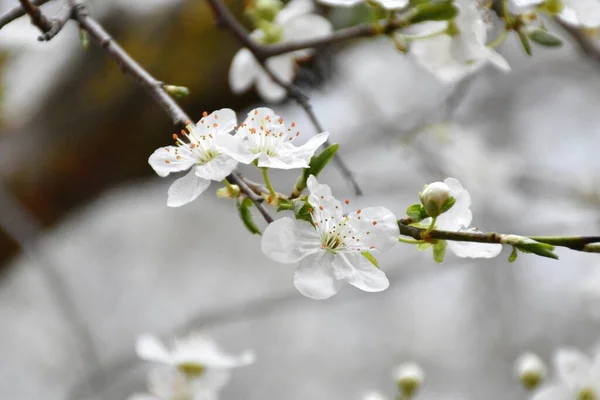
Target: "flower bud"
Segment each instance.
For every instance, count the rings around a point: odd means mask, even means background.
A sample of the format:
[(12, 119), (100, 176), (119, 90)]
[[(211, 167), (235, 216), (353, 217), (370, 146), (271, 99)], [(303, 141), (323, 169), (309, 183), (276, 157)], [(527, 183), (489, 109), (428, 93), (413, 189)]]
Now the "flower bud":
[(415, 363), (404, 363), (393, 370), (393, 377), (397, 384), (399, 389), (403, 396), (410, 399), (417, 391), (424, 381), (425, 375), (421, 367)]
[(181, 98), (189, 95), (190, 93), (189, 89), (187, 87), (170, 85), (164, 85), (163, 87), (166, 92), (171, 95), (177, 98)]
[(273, 22), (278, 13), (280, 12), (283, 7), (283, 3), (279, 0), (254, 0), (247, 6), (246, 11), (255, 21), (261, 20), (271, 22)]
[(217, 197), (222, 198), (236, 198), (238, 197), (240, 193), (240, 189), (238, 185), (231, 185), (228, 187), (223, 187), (216, 190)]
[(528, 390), (532, 390), (539, 386), (545, 377), (547, 372), (547, 369), (543, 361), (537, 355), (530, 352), (527, 352), (520, 356), (515, 363), (515, 372), (522, 385)]
[(445, 205), (451, 199), (449, 186), (442, 182), (435, 182), (426, 186), (420, 195), (422, 204), (430, 217), (437, 217), (442, 213)]

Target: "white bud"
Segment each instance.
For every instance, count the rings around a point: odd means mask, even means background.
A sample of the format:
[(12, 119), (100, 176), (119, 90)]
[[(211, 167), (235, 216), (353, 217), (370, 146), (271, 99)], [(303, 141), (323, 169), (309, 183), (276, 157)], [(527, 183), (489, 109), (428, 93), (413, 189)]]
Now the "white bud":
[(410, 398), (412, 397), (423, 383), (425, 379), (425, 373), (419, 365), (415, 363), (406, 363), (399, 366), (394, 369), (392, 375), (398, 386), (403, 396)]
[(515, 364), (515, 373), (518, 378), (526, 389), (531, 390), (535, 389), (542, 382), (545, 377), (547, 372), (547, 368), (542, 359), (534, 353), (526, 352), (518, 358)]
[(445, 204), (450, 198), (450, 189), (444, 182), (435, 182), (426, 186), (421, 193), (421, 201), (428, 214), (432, 217), (436, 217), (440, 215)]

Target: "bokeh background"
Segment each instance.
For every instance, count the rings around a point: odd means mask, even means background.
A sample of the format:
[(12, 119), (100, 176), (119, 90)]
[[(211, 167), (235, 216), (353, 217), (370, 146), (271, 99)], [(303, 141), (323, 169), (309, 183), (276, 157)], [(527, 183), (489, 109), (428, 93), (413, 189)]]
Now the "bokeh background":
[[(356, 399), (372, 388), (393, 396), (392, 367), (404, 361), (418, 361), (428, 373), (420, 399), (521, 399), (527, 397), (513, 378), (512, 363), (523, 350), (536, 351), (548, 361), (557, 346), (576, 346), (587, 351), (600, 339), (596, 300), (600, 291), (600, 257), (558, 249), (559, 261), (524, 255), (509, 265), (507, 248), (494, 260), (463, 260), (449, 254), (444, 265), (435, 265), (430, 254), (402, 244), (379, 258), (392, 284), (383, 293), (369, 294), (347, 287), (327, 302), (303, 298), (292, 286), (293, 266), (275, 264), (260, 253), (259, 238), (245, 231), (230, 201), (217, 199), (212, 189), (195, 202), (177, 209), (166, 208), (166, 191), (173, 178), (158, 179), (146, 162), (153, 149), (171, 142), (172, 123), (159, 107), (97, 47), (81, 49), (76, 26), (71, 23), (50, 43), (38, 43), (36, 30), (25, 17), (0, 30), (1, 67), (0, 172), (0, 389), (1, 399), (121, 399), (143, 389), (147, 367), (132, 352), (137, 335), (148, 331), (167, 339), (196, 330), (213, 335), (227, 350), (255, 349), (259, 360), (251, 367), (237, 370), (222, 399)], [(552, 26), (566, 41), (561, 49), (534, 48), (534, 57), (526, 57), (514, 37), (499, 47), (514, 69), (509, 75), (487, 68), (455, 86), (443, 86), (385, 39), (358, 41), (323, 50), (299, 70), (298, 84), (309, 94), (317, 113), (367, 194), (358, 198), (333, 165), (320, 178), (354, 205), (384, 205), (400, 216), (424, 184), (453, 175), (472, 193), (475, 225), (481, 229), (523, 234), (599, 234), (600, 64), (581, 54), (559, 27)], [(179, 102), (189, 114), (199, 118), (202, 112), (229, 106), (243, 114), (260, 103), (254, 92), (234, 97), (226, 83), (229, 63), (238, 45), (228, 33), (216, 29), (206, 3), (199, 0), (91, 0), (91, 10), (129, 53), (161, 81), (189, 87), (192, 94)], [(313, 130), (296, 103), (288, 102), (272, 107), (310, 136)], [(338, 27), (364, 16), (359, 8), (330, 15)], [(286, 192), (294, 174), (273, 173), (277, 186)], [(1, 0), (0, 13), (18, 4), (17, 0)], [(50, 16), (61, 7), (56, 1), (42, 7)], [(241, 1), (229, 3), (243, 21)]]

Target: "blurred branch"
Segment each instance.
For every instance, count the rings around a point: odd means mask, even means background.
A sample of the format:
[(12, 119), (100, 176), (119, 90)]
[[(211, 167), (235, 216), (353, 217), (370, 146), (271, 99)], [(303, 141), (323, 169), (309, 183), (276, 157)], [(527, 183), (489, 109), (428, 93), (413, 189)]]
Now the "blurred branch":
[[(293, 98), (302, 107), (317, 131), (317, 133), (324, 132), (323, 127), (316, 116), (308, 97), (296, 86), (292, 83), (286, 83), (270, 70), (266, 64), (267, 58), (292, 51), (309, 47), (314, 47), (311, 43), (312, 41), (283, 44), (273, 52), (270, 46), (265, 46), (255, 42), (250, 35), (238, 21), (235, 17), (220, 0), (207, 0), (214, 13), (218, 25), (228, 28), (241, 43), (250, 50), (263, 69), (271, 78), (274, 82), (286, 90), (288, 97)], [(349, 181), (357, 195), (362, 195), (362, 191), (352, 172), (338, 153), (336, 153), (333, 159), (340, 170), (345, 179)], [(327, 140), (324, 145), (329, 146), (331, 143)], [(369, 25), (375, 30), (375, 25)]]
[(600, 64), (600, 49), (595, 45), (593, 40), (581, 29), (576, 28), (571, 26), (556, 18), (555, 17), (555, 22), (563, 28), (571, 37), (575, 42), (582, 52), (584, 54), (596, 62)]
[[(16, 6), (8, 11), (1, 15), (0, 16), (0, 29), (9, 23), (27, 14), (26, 10), (21, 6)], [(51, 0), (34, 0), (30, 2), (34, 6), (40, 6), (50, 1)]]
[(34, 4), (33, 4), (28, 0), (19, 0), (24, 11), (30, 16), (32, 24), (39, 28), (44, 34), (52, 29), (52, 25), (48, 19), (44, 16), (39, 8)]

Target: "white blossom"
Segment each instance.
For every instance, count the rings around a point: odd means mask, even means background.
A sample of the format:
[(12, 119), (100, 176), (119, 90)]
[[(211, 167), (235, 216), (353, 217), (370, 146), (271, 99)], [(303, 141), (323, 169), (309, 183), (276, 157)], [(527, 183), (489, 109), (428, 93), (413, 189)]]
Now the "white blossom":
[[(459, 13), (454, 20), (454, 24), (450, 30), (452, 35), (442, 34), (425, 39), (411, 40), (410, 51), (416, 62), (435, 76), (444, 83), (453, 83), (458, 81), (489, 63), (504, 71), (509, 71), (510, 67), (507, 61), (499, 54), (492, 49), (486, 46), (487, 32), (487, 27), (477, 1), (471, 0), (457, 0), (453, 3), (458, 7)], [(428, 22), (415, 26), (411, 31), (416, 37), (434, 34), (448, 28), (448, 22)], [(454, 32), (455, 28), (459, 32)]]
[(169, 189), (167, 205), (171, 207), (181, 206), (195, 199), (209, 187), (211, 180), (221, 181), (233, 171), (237, 165), (237, 161), (227, 155), (222, 147), (215, 142), (219, 136), (229, 135), (237, 124), (235, 112), (230, 109), (222, 109), (203, 117), (196, 125), (190, 124), (187, 128), (187, 132), (183, 131), (181, 135), (173, 134), (177, 146), (169, 146), (157, 149), (149, 158), (148, 162), (159, 176), (164, 177), (171, 173), (191, 169), (187, 175), (175, 181)]
[[(272, 29), (278, 37), (275, 43), (287, 43), (318, 38), (328, 35), (332, 30), (330, 22), (323, 17), (314, 13), (314, 5), (312, 0), (292, 0), (276, 17)], [(234, 93), (241, 93), (247, 91), (254, 83), (259, 94), (267, 102), (277, 102), (283, 100), (286, 96), (286, 90), (272, 80), (259, 63), (249, 49), (241, 48), (234, 57), (229, 72), (229, 83)], [(312, 49), (304, 49), (272, 57), (266, 60), (266, 64), (270, 71), (284, 83), (292, 83), (297, 65), (295, 60), (305, 58), (312, 54)], [(264, 42), (267, 38), (262, 30), (256, 30), (251, 33), (251, 38), (259, 42)]]
[(526, 388), (531, 389), (535, 388), (546, 376), (547, 372), (547, 368), (541, 358), (535, 354), (527, 351), (517, 358), (515, 365), (515, 375), (522, 383)]
[(306, 221), (293, 219), (286, 217), (271, 223), (266, 229), (262, 238), (262, 250), (269, 258), (282, 263), (299, 263), (294, 276), (294, 284), (303, 295), (315, 299), (326, 299), (338, 292), (345, 280), (359, 289), (369, 292), (384, 291), (390, 284), (384, 272), (370, 262), (362, 253), (371, 254), (389, 249), (398, 242), (399, 232), (396, 217), (388, 210), (382, 207), (367, 208), (344, 215), (341, 203), (333, 197), (329, 186), (318, 183), (316, 178), (311, 175), (306, 183), (310, 192), (308, 199), (310, 205), (313, 224)]
[(310, 160), (314, 153), (328, 138), (328, 133), (320, 133), (314, 136), (301, 146), (296, 146), (292, 143), (300, 134), (294, 122), (287, 128), (282, 117), (275, 115), (274, 111), (268, 108), (258, 108), (251, 111), (246, 119), (237, 130), (235, 135), (220, 135), (218, 142), (226, 150), (228, 155), (241, 163), (248, 164), (257, 160), (258, 167), (265, 167), (283, 169), (308, 168)]
[(192, 396), (192, 400), (210, 400), (215, 399), (218, 392), (228, 381), (230, 377), (230, 369), (248, 365), (254, 362), (254, 356), (252, 352), (247, 351), (237, 356), (230, 355), (223, 352), (212, 339), (202, 335), (194, 334), (182, 339), (175, 340), (172, 350), (167, 349), (156, 337), (146, 334), (140, 337), (136, 343), (136, 353), (141, 359), (162, 364), (168, 368), (168, 372), (158, 371), (156, 376), (151, 376), (150, 388), (153, 395), (166, 400), (180, 397), (161, 397), (165, 393), (182, 392)]
[(532, 400), (561, 400), (596, 399), (600, 398), (600, 353), (597, 351), (593, 359), (577, 350), (570, 348), (562, 348), (557, 351), (554, 358), (554, 365), (558, 379), (544, 386), (533, 395)]
[(425, 374), (422, 368), (417, 364), (413, 362), (409, 362), (398, 366), (393, 370), (392, 375), (394, 379), (404, 395), (410, 399), (423, 383), (425, 379)]
[(445, 183), (441, 182), (435, 182), (426, 186), (424, 190), (421, 193), (421, 200), (425, 209), (429, 215), (434, 216), (438, 216), (446, 203), (450, 197), (450, 189)]
[[(472, 221), (472, 213), (470, 209), (471, 202), (471, 198), (467, 190), (465, 190), (457, 179), (453, 178), (448, 178), (443, 181), (450, 188), (450, 196), (455, 197), (455, 203), (449, 210), (437, 217), (435, 228), (441, 230), (463, 232), (478, 232), (477, 228), (469, 228)], [(447, 245), (458, 257), (481, 258), (492, 258), (497, 256), (500, 252), (502, 248), (502, 244), (493, 244), (455, 241), (448, 241)], [(427, 227), (431, 224), (432, 218), (427, 218), (420, 222), (420, 226)]]
[[(558, 18), (570, 25), (575, 27), (592, 28), (600, 27), (600, 1), (596, 0), (552, 0), (556, 8)], [(543, 4), (545, 0), (513, 0), (513, 3), (520, 8), (531, 8)]]
[[(374, 2), (383, 8), (389, 10), (396, 10), (406, 8), (409, 4), (409, 0), (374, 0)], [(359, 4), (365, 3), (365, 0), (318, 0), (320, 3), (331, 6), (351, 7), (355, 6)]]

